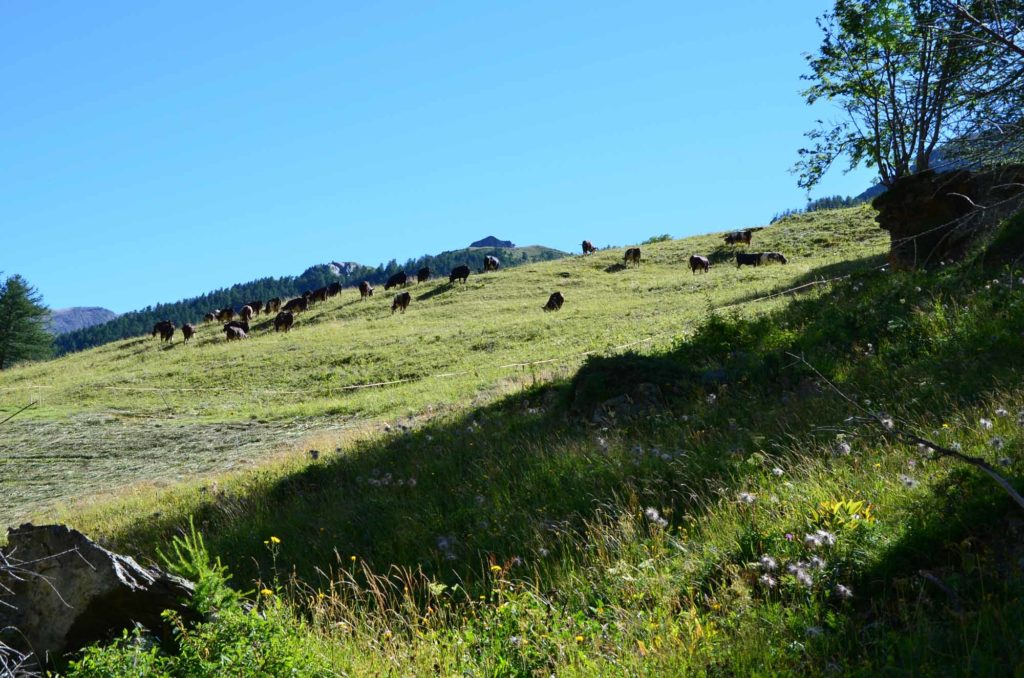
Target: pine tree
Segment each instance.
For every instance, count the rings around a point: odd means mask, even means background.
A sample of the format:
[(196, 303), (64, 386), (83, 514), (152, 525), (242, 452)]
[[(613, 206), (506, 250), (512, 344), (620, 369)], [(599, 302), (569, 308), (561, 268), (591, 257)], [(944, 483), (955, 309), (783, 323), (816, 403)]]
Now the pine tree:
[(52, 355), (52, 338), (45, 328), (50, 312), (43, 304), (41, 294), (19, 275), (13, 275), (0, 284), (0, 371), (19, 361), (45, 358)]

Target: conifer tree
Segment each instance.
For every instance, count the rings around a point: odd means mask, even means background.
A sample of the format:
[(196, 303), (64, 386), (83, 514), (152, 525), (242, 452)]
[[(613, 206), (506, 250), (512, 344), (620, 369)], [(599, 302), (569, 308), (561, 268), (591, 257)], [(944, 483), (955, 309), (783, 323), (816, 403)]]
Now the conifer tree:
[(38, 291), (19, 275), (13, 275), (0, 284), (0, 371), (19, 361), (45, 358), (52, 355), (52, 338), (45, 327), (50, 313), (43, 303), (42, 298)]

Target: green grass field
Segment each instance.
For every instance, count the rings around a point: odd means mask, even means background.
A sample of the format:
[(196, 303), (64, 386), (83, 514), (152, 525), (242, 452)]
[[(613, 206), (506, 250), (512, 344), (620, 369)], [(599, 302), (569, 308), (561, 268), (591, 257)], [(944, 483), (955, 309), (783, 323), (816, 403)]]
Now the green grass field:
[[(572, 374), (588, 353), (609, 354), (626, 347), (647, 351), (668, 345), (678, 336), (694, 329), (710, 308), (732, 306), (744, 313), (761, 313), (785, 302), (781, 299), (753, 302), (753, 298), (821, 276), (831, 277), (833, 268), (881, 254), (886, 240), (867, 209), (831, 213), (813, 220), (797, 219), (757, 232), (756, 249), (784, 251), (790, 264), (738, 270), (725, 259), (707, 275), (692, 275), (686, 262), (691, 253), (732, 256), (715, 234), (646, 246), (640, 269), (621, 269), (621, 249), (470, 277), (466, 285), (439, 280), (409, 287), (414, 299), (407, 314), (390, 314), (391, 296), (379, 288), (373, 299), (362, 302), (353, 289), (300, 315), (292, 332), (274, 334), (270, 319), (262, 315), (247, 342), (226, 343), (217, 323), (201, 326), (195, 340), (184, 346), (179, 332), (170, 347), (148, 336), (113, 343), (54, 361), (12, 369), (0, 374), (0, 417), (34, 400), (39, 404), (0, 430), (3, 465), (0, 521), (11, 523), (28, 514), (45, 515), (44, 507), (141, 483), (161, 483), (226, 470), (296, 447), (296, 431), (369, 429), (373, 423), (486, 404), (498, 396), (552, 375)], [(560, 313), (545, 313), (540, 309), (554, 290), (561, 290), (567, 301)], [(226, 432), (224, 426), (251, 422), (251, 429)]]
[[(693, 250), (723, 258), (716, 235), (651, 245), (640, 270), (620, 270), (621, 249), (474, 278), (468, 286), (424, 285), (406, 316), (390, 316), (386, 298), (363, 304), (348, 295), (305, 316), (289, 337), (260, 333), (246, 343), (227, 345), (206, 332), (196, 346), (161, 348), (154, 339), (134, 340), (1, 375), (5, 412), (39, 392), (40, 407), (0, 428), (13, 470), (6, 484), (39, 519), (62, 519), (118, 549), (155, 561), (177, 543), (173, 569), (204, 583), (207, 623), (178, 630), (171, 645), (149, 642), (143, 633), (88, 650), (66, 668), (73, 675), (820, 675), (1011, 675), (1024, 669), (1024, 519), (1006, 495), (974, 468), (929, 454), (864, 418), (881, 412), (902, 428), (987, 460), (1019, 489), (1024, 468), (1024, 294), (1020, 271), (984, 268), (975, 257), (930, 273), (883, 270), (886, 241), (866, 207), (796, 216), (755, 234), (755, 248), (786, 252), (790, 265), (741, 270), (722, 262), (706, 276), (691, 276), (684, 262)], [(64, 470), (75, 484), (41, 489), (27, 480), (47, 463)], [(595, 422), (593, 405), (632, 394), (635, 407)], [(562, 313), (545, 315), (539, 308), (555, 288), (567, 296)], [(70, 466), (60, 451), (91, 450), (89, 462)], [(226, 566), (248, 605), (230, 592), (214, 557)], [(103, 386), (165, 386), (164, 395)], [(220, 442), (182, 445), (178, 433)], [(121, 454), (100, 477), (98, 457)], [(182, 541), (192, 523), (205, 544)], [(156, 445), (124, 443), (134, 430)], [(252, 468), (217, 467), (243, 458)], [(770, 295), (806, 284), (797, 295)]]

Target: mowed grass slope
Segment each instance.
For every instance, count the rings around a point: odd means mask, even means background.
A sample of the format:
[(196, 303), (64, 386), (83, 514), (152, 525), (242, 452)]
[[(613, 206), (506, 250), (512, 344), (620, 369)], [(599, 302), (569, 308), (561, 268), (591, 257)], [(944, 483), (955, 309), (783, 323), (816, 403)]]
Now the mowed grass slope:
[[(737, 270), (719, 235), (707, 235), (644, 246), (644, 260), (639, 270), (621, 266), (623, 248), (470, 277), (468, 284), (449, 284), (446, 278), (408, 287), (414, 299), (407, 313), (390, 313), (391, 296), (378, 287), (374, 298), (361, 302), (353, 289), (300, 315), (291, 333), (274, 333), (269, 317), (258, 318), (248, 341), (227, 343), (217, 324), (201, 326), (196, 339), (184, 346), (179, 331), (170, 347), (149, 336), (120, 341), (48, 362), (19, 367), (0, 373), (0, 416), (36, 400), (38, 405), (0, 429), (3, 470), (0, 521), (9, 521), (50, 504), (147, 481), (169, 482), (258, 463), (300, 433), (309, 434), (320, 428), (356, 427), (369, 422), (484, 404), (503, 393), (555, 373), (572, 373), (588, 353), (607, 354), (623, 349), (652, 350), (693, 329), (711, 308), (731, 308), (741, 314), (761, 313), (787, 303), (785, 297), (753, 301), (771, 292), (853, 268), (879, 263), (887, 238), (873, 221), (873, 212), (866, 207), (801, 216), (756, 232), (752, 250), (781, 250), (791, 259), (789, 264)], [(709, 275), (692, 275), (686, 261), (692, 253), (711, 255), (714, 265)], [(565, 294), (566, 304), (558, 314), (540, 310), (555, 289)], [(248, 433), (223, 427), (253, 421)]]

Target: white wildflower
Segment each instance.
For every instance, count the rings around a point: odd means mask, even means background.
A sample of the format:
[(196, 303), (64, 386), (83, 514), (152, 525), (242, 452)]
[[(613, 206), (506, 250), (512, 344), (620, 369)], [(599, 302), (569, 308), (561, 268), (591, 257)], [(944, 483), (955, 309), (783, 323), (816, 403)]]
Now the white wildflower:
[(842, 584), (837, 584), (835, 588), (835, 593), (841, 598), (845, 599), (849, 599), (853, 597), (852, 590), (848, 587)]
[(990, 430), (993, 428), (993, 424), (991, 420), (984, 418), (979, 419), (979, 424), (983, 430)]
[(852, 449), (851, 445), (846, 441), (842, 441), (836, 446), (835, 451), (837, 455), (849, 455)]
[(645, 511), (645, 515), (649, 521), (657, 525), (662, 528), (668, 527), (668, 521), (661, 516), (657, 509), (649, 506)]
[(760, 583), (768, 588), (772, 588), (776, 586), (777, 582), (774, 577), (766, 573), (767, 574), (762, 574), (759, 578)]
[(740, 492), (737, 498), (740, 502), (746, 504), (750, 505), (755, 503), (757, 498), (755, 494), (746, 492)]
[(891, 431), (895, 428), (895, 424), (894, 419), (890, 416), (886, 414), (878, 415), (881, 423), (885, 429)]
[(762, 555), (759, 561), (761, 568), (767, 571), (775, 571), (778, 567), (778, 563), (776, 559), (771, 556), (766, 554), (767, 555)]
[(1003, 438), (996, 436), (989, 440), (989, 446), (997, 450), (1001, 450), (1004, 446), (1005, 442)]
[(900, 482), (908, 488), (913, 488), (917, 486), (918, 482), (917, 480), (909, 476), (904, 474), (900, 474), (899, 477)]
[(814, 568), (820, 570), (824, 570), (827, 564), (824, 559), (814, 554), (809, 560), (809, 564)]
[(1004, 417), (1008, 416), (1009, 412), (1004, 408), (999, 407), (995, 411), (995, 416), (998, 417)]
[(777, 477), (781, 477), (784, 473), (783, 469), (779, 467), (774, 467), (771, 471), (773, 475)]
[(706, 402), (710, 405), (716, 404), (715, 403), (717, 399), (717, 395), (715, 394), (708, 394), (706, 398)]

